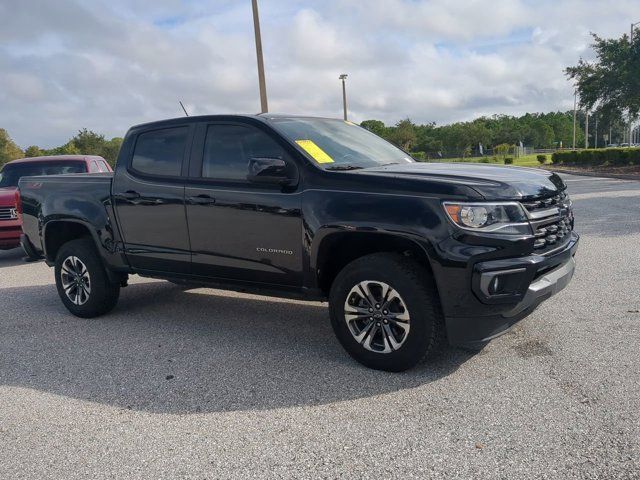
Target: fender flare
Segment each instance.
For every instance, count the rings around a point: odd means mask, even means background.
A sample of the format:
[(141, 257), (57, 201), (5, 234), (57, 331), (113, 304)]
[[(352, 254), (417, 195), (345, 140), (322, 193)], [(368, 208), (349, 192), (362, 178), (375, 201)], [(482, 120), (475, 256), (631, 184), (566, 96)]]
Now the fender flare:
[(319, 228), (314, 237), (309, 250), (309, 263), (307, 271), (310, 277), (307, 279), (312, 288), (319, 288), (320, 284), (319, 279), (319, 269), (324, 260), (321, 257), (323, 253), (323, 246), (334, 237), (337, 235), (378, 235), (387, 237), (387, 239), (399, 239), (403, 241), (408, 242), (416, 248), (426, 258), (429, 267), (433, 272), (433, 247), (429, 241), (422, 236), (409, 232), (397, 230), (388, 230), (375, 227), (357, 227), (341, 225), (327, 225)]

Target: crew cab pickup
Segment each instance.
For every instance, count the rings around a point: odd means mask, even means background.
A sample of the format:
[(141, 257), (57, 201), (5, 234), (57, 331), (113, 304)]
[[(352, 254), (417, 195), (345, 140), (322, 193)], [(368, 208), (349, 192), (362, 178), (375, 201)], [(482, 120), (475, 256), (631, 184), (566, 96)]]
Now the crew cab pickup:
[(359, 126), (341, 120), (264, 114), (255, 116), (208, 116), (173, 119), (131, 127), (124, 140), (114, 173), (21, 178), (19, 185), (25, 249), (54, 267), (57, 292), (68, 310), (79, 317), (92, 317), (110, 312), (132, 273), (176, 282), (288, 297), (327, 301), (334, 333), (349, 354), (365, 366), (397, 372), (412, 367), (443, 343), (477, 349), (502, 333), (568, 284), (574, 272), (577, 245), (572, 205), (561, 177), (546, 170), (476, 164), (417, 163), (406, 153)]
[(45, 175), (91, 172), (111, 172), (111, 168), (103, 158), (99, 156), (75, 155), (60, 155), (56, 156), (45, 156), (19, 159), (6, 163), (0, 171), (0, 251), (20, 247), (20, 237), (22, 233), (21, 223), (18, 217), (16, 206), (16, 193), (19, 179), (24, 176)]

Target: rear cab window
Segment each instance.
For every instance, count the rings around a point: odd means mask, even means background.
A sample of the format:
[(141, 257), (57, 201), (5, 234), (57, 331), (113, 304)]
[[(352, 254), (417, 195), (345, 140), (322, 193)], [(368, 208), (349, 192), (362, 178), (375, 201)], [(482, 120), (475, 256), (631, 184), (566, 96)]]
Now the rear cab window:
[(16, 187), (20, 178), (25, 177), (32, 176), (55, 175), (77, 173), (87, 173), (87, 164), (83, 161), (43, 161), (41, 162), (24, 162), (5, 165), (0, 174), (0, 188), (5, 187)]

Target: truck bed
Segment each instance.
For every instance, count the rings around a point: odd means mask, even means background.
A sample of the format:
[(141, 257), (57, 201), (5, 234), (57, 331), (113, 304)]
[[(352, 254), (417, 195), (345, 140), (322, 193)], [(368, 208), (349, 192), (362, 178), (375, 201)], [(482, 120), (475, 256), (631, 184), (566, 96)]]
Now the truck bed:
[(44, 176), (24, 177), (19, 182), (19, 190), (22, 201), (23, 215), (23, 230), (31, 242), (37, 253), (42, 254), (45, 250), (42, 242), (43, 226), (56, 219), (76, 222), (83, 225), (92, 225), (96, 227), (110, 225), (113, 215), (110, 204), (111, 188), (114, 173), (110, 173), (52, 175)]

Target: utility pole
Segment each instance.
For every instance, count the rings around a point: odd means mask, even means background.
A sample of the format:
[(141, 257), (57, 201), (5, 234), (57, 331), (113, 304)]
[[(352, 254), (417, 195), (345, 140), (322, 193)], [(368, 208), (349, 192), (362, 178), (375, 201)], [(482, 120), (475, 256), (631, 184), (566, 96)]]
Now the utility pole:
[(573, 123), (573, 148), (575, 151), (576, 147), (576, 130), (577, 110), (577, 89), (578, 88), (574, 89), (574, 102)]
[(596, 111), (595, 118), (595, 137), (594, 135), (595, 140), (594, 141), (596, 150), (598, 147), (598, 118), (597, 113)]
[(342, 82), (343, 103), (343, 107), (344, 119), (346, 122), (348, 119), (347, 107), (346, 86), (346, 78), (349, 76), (346, 74), (342, 74), (338, 77)]
[[(630, 51), (630, 58), (629, 62), (630, 62), (629, 68), (631, 68), (631, 64), (633, 59), (633, 43), (634, 29), (636, 25), (640, 25), (640, 22), (636, 22), (631, 24), (629, 41)], [(632, 143), (632, 133), (633, 127), (631, 107), (629, 107), (629, 147)]]
[(588, 149), (589, 147), (588, 131), (589, 121), (589, 113), (587, 109), (585, 112), (585, 149)]
[(268, 113), (268, 108), (265, 74), (264, 68), (262, 44), (259, 19), (257, 0), (252, 0), (254, 26), (257, 60), (259, 85), (261, 108), (261, 113)]

